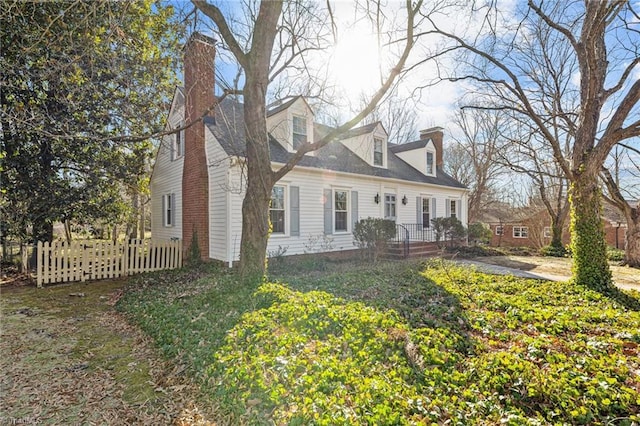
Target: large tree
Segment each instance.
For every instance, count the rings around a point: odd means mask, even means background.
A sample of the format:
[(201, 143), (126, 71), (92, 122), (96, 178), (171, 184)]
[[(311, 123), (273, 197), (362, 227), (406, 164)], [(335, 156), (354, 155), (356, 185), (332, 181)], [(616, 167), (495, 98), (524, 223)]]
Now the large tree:
[[(608, 264), (601, 216), (602, 202), (598, 176), (611, 149), (618, 143), (640, 134), (640, 81), (636, 78), (637, 67), (640, 62), (640, 42), (637, 4), (617, 0), (558, 2), (529, 1), (527, 6), (513, 11), (498, 11), (494, 1), (473, 10), (484, 13), (479, 36), (475, 29), (468, 35), (439, 27), (432, 21), (433, 29), (449, 41), (448, 52), (463, 52), (454, 66), (443, 78), (454, 81), (465, 80), (474, 84), (478, 91), (491, 97), (492, 105), (472, 105), (478, 108), (503, 109), (530, 121), (570, 182), (571, 220), (574, 280), (579, 283), (606, 292), (612, 290), (611, 275)], [(561, 137), (553, 132), (552, 122), (561, 122), (571, 135), (569, 139)], [(575, 59), (576, 70), (564, 66), (565, 50)], [(571, 145), (565, 150), (562, 143), (570, 139)], [(579, 100), (576, 110), (571, 102)]]
[[(246, 141), (246, 191), (242, 208), (242, 231), (239, 269), (242, 276), (250, 280), (264, 275), (266, 249), (269, 236), (269, 224), (268, 209), (273, 185), (295, 167), (305, 154), (322, 147), (358, 123), (370, 113), (402, 72), (415, 41), (414, 28), (417, 24), (415, 20), (423, 1), (412, 2), (407, 0), (405, 4), (405, 22), (403, 34), (400, 40), (391, 40), (393, 46), (400, 46), (398, 59), (388, 70), (378, 90), (370, 96), (365, 108), (351, 119), (338, 127), (319, 140), (302, 144), (287, 164), (276, 170), (272, 170), (266, 119), (267, 106), (266, 101), (270, 82), (289, 67), (296, 66), (298, 72), (308, 73), (305, 65), (308, 51), (321, 49), (328, 46), (322, 37), (309, 36), (309, 31), (317, 31), (321, 34), (331, 33), (333, 20), (331, 5), (321, 13), (325, 17), (315, 21), (318, 27), (314, 29), (300, 25), (311, 6), (316, 3), (299, 0), (251, 2), (248, 8), (251, 19), (241, 24), (234, 25), (229, 15), (218, 6), (205, 0), (192, 0), (195, 6), (213, 22), (219, 35), (243, 71), (244, 83), (240, 89), (243, 100)], [(367, 3), (365, 8), (357, 10), (372, 13), (372, 17), (385, 17), (379, 9), (380, 3)], [(314, 9), (314, 15), (321, 12)]]
[(138, 194), (144, 185), (145, 165), (152, 148), (147, 138), (129, 136), (153, 133), (161, 128), (168, 99), (176, 82), (174, 71), (178, 55), (179, 33), (172, 21), (173, 9), (149, 0), (128, 0), (116, 2), (98, 2), (87, 0), (68, 2), (25, 2), (18, 0), (3, 0), (0, 5), (3, 11), (0, 21), (1, 112), (0, 119), (3, 158), (1, 166), (3, 219), (10, 219), (9, 229), (17, 236), (32, 240), (52, 240), (53, 222), (92, 223), (99, 220), (110, 221), (122, 216), (126, 204), (122, 194)]
[[(565, 250), (562, 238), (569, 210), (568, 187), (568, 182), (560, 166), (551, 152), (547, 149), (545, 141), (539, 137), (539, 133), (529, 120), (522, 122), (518, 120), (518, 116), (513, 116), (501, 131), (507, 141), (505, 149), (501, 150), (496, 160), (504, 166), (519, 174), (527, 177), (531, 181), (535, 201), (546, 210), (550, 221), (551, 235), (551, 240), (549, 244), (557, 254), (564, 254)], [(560, 127), (553, 127), (556, 123), (548, 123), (549, 126), (558, 137), (571, 138), (569, 132)], [(570, 140), (563, 140), (561, 147), (566, 150), (571, 144)], [(566, 151), (565, 156), (570, 155)]]
[(455, 112), (452, 120), (454, 125), (453, 138), (445, 152), (445, 171), (469, 188), (469, 222), (472, 223), (478, 220), (489, 205), (494, 201), (492, 196), (498, 179), (504, 172), (504, 167), (497, 161), (500, 155), (505, 149), (504, 139), (501, 135), (501, 128), (505, 122), (505, 115), (500, 112), (470, 109), (462, 109)]

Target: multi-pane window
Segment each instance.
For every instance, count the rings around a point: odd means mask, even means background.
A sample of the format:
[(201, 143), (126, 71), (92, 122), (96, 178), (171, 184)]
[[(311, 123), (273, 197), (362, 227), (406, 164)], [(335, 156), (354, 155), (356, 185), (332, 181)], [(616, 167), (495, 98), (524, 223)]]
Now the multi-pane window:
[(345, 231), (344, 232), (348, 231), (348, 196), (347, 191), (341, 190), (335, 190), (334, 193), (335, 209), (334, 207), (335, 223), (335, 232)]
[(396, 195), (394, 194), (385, 194), (385, 201), (384, 210), (385, 218), (388, 219), (395, 220), (396, 218)]
[(183, 135), (183, 131), (178, 131), (175, 135), (175, 148), (174, 146), (175, 152), (175, 158), (179, 158), (183, 156), (184, 152)]
[(429, 228), (430, 226), (430, 205), (431, 199), (429, 198), (422, 198), (422, 224), (423, 228)]
[(307, 125), (305, 117), (297, 116), (293, 116), (293, 148), (298, 149), (303, 143), (307, 142)]
[(273, 234), (285, 234), (285, 186), (274, 186), (272, 190), (269, 213), (270, 215), (270, 220)]
[(544, 226), (543, 233), (544, 238), (550, 238), (552, 237), (551, 228), (549, 227), (545, 227)]
[(450, 200), (450, 217), (456, 218), (458, 213), (457, 210), (457, 200)]
[(172, 194), (164, 194), (163, 197), (163, 204), (164, 212), (163, 210), (164, 222), (164, 226), (171, 227), (169, 226), (174, 226), (174, 220), (175, 222), (174, 213), (174, 208), (175, 204), (174, 199), (175, 196)]
[(513, 237), (516, 238), (528, 238), (528, 227), (524, 226), (514, 226), (513, 229)]
[(496, 226), (495, 230), (495, 234), (499, 236), (505, 235), (504, 234), (504, 230), (503, 226)]
[(435, 175), (434, 168), (434, 153), (430, 151), (427, 151), (426, 158), (426, 171), (427, 175)]
[(379, 138), (374, 138), (374, 165), (377, 166), (383, 166), (383, 140)]

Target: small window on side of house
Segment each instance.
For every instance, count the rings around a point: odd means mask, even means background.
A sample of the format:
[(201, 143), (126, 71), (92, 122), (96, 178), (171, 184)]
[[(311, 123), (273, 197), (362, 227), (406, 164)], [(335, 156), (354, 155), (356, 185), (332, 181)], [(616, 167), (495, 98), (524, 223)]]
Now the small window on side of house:
[(303, 144), (307, 141), (307, 123), (305, 117), (293, 115), (293, 149), (296, 150)]
[(175, 135), (175, 152), (176, 158), (179, 158), (183, 156), (184, 152), (184, 150), (183, 131), (178, 131)]
[(383, 166), (384, 162), (383, 147), (383, 140), (379, 138), (374, 138), (374, 157), (373, 162), (375, 166)]
[(163, 197), (163, 221), (165, 227), (171, 227), (175, 225), (175, 214), (174, 210), (175, 202), (174, 197), (176, 196), (173, 194), (164, 194)]
[(426, 158), (426, 174), (431, 176), (435, 175), (434, 157), (434, 153), (431, 151), (427, 151)]
[(504, 235), (504, 230), (503, 226), (496, 226), (495, 229), (495, 235), (501, 236)]
[(544, 239), (545, 238), (551, 238), (551, 228), (549, 227), (544, 227), (543, 232)]

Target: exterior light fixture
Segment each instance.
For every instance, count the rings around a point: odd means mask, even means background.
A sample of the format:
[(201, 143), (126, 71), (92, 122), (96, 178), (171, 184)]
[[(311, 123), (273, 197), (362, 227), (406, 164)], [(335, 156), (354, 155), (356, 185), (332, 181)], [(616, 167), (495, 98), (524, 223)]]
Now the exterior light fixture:
[(377, 205), (378, 203), (379, 205), (380, 199), (379, 193), (377, 193), (374, 198), (374, 201)]
[(408, 200), (406, 195), (404, 195), (402, 199), (402, 204), (405, 205), (407, 204)]

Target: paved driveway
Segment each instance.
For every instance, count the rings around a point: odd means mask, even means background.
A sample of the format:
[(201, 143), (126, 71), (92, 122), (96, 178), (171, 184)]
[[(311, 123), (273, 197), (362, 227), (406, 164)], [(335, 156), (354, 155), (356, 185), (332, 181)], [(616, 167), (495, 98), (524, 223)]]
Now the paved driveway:
[[(456, 259), (457, 262), (462, 264), (473, 265), (479, 270), (484, 272), (504, 275), (509, 274), (525, 278), (540, 279), (555, 281), (568, 281), (571, 277), (571, 259), (557, 258), (531, 257), (517, 256), (496, 256), (471, 259)], [(640, 291), (640, 270), (632, 268), (616, 266), (611, 267), (615, 284), (619, 287), (625, 289), (631, 289)]]

